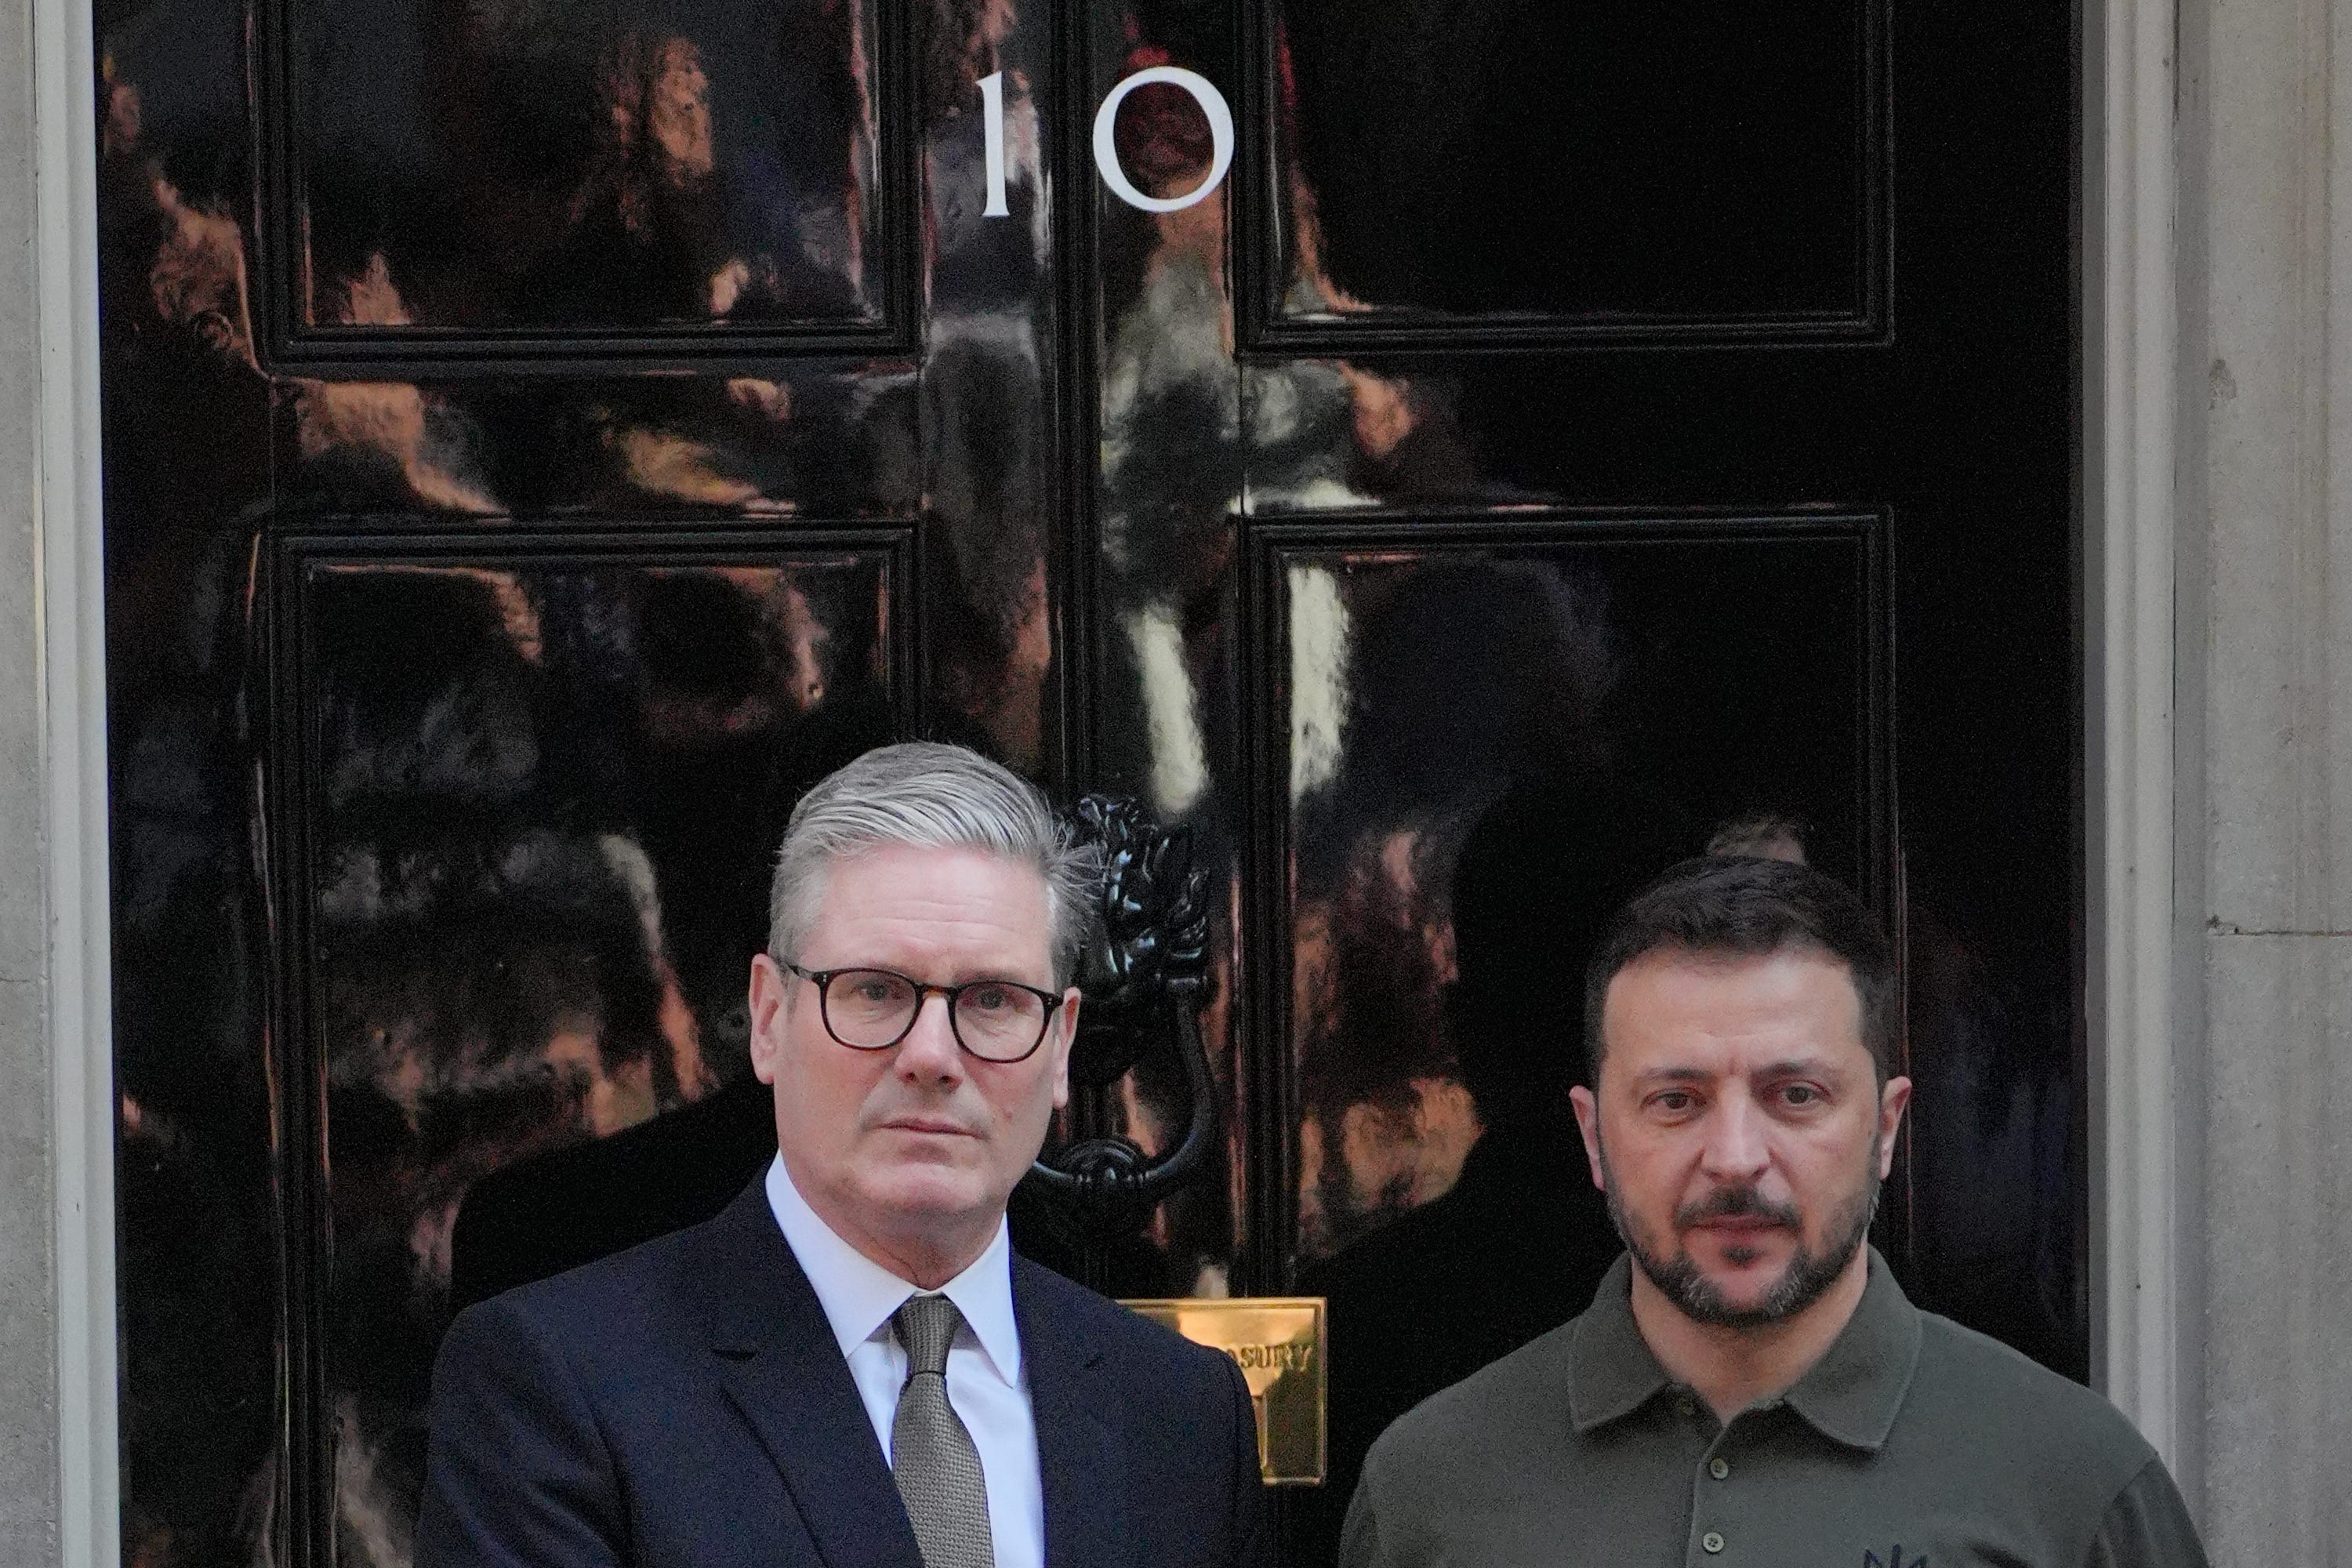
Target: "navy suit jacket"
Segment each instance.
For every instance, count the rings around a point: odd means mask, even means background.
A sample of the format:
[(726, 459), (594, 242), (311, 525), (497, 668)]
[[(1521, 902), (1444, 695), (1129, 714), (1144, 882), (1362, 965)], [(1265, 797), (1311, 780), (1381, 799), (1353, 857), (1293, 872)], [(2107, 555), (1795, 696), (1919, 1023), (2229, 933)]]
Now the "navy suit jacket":
[[(467, 1309), (447, 1333), (434, 1374), (428, 1468), (414, 1557), (417, 1568), (922, 1568), (919, 1550), (880, 1447), (824, 1312), (755, 1181), (713, 1220)], [(1234, 1363), (1015, 1256), (1012, 1289), (1035, 1421), (1043, 1484), (1046, 1568), (1260, 1568), (1270, 1560), (1251, 1402)]]

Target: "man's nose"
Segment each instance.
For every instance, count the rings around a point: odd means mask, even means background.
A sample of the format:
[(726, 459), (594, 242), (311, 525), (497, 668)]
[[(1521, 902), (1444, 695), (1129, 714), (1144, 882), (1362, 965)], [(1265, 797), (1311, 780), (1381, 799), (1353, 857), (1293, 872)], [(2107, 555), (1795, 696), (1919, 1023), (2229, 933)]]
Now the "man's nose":
[(1745, 1093), (1727, 1093), (1717, 1101), (1707, 1120), (1702, 1159), (1706, 1173), (1721, 1181), (1751, 1181), (1760, 1175), (1769, 1162), (1768, 1126), (1760, 1110)]
[(900, 1076), (925, 1081), (952, 1081), (962, 1078), (964, 1071), (961, 1050), (953, 1032), (948, 996), (932, 992), (920, 997), (916, 1018), (898, 1047), (895, 1066)]

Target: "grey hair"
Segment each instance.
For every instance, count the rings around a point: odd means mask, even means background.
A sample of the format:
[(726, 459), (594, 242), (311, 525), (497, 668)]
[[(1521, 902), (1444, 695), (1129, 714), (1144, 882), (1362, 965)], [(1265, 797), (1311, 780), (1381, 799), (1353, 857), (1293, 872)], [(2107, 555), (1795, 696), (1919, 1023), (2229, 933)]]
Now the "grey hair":
[(1045, 889), (1055, 986), (1070, 984), (1089, 928), (1096, 868), (1092, 849), (1076, 843), (1039, 789), (1001, 765), (961, 745), (911, 741), (869, 751), (818, 782), (794, 807), (778, 851), (770, 900), (769, 952), (780, 963), (794, 958), (814, 922), (831, 868), (844, 858), (886, 846), (980, 849), (1030, 866), (1041, 875)]

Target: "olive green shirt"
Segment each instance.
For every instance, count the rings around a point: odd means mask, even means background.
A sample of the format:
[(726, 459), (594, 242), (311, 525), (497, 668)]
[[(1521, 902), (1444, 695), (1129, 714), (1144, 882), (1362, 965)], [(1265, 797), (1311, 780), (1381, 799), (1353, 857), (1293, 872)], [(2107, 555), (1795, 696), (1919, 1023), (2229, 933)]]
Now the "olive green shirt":
[(1630, 1304), (1630, 1259), (1612, 1265), (1588, 1312), (1416, 1406), (1374, 1444), (1349, 1511), (1341, 1548), (1342, 1568), (2204, 1568), (2206, 1559), (2175, 1487), (2150, 1447), (2108, 1402), (1992, 1340), (1912, 1306), (1874, 1248), (1864, 1294), (1840, 1337), (1795, 1386), (1720, 1425), (1702, 1398), (1672, 1382), (1640, 1335)]

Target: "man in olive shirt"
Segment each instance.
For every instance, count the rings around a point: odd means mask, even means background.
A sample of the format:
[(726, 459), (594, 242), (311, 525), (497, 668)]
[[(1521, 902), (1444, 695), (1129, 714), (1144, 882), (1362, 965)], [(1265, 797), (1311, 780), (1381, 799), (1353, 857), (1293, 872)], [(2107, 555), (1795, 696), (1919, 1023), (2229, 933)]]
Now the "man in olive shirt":
[(1678, 865), (1630, 902), (1595, 954), (1585, 985), (1592, 1087), (1572, 1091), (1591, 1168), (1627, 1247), (1583, 1315), (1414, 1408), (1374, 1444), (1348, 1515), (1340, 1559), (1347, 1568), (1515, 1568), (1520, 1564), (1810, 1568), (2202, 1568), (2206, 1558), (2162, 1461), (2107, 1402), (1987, 1338), (1912, 1306), (1865, 1237), (1912, 1086), (1891, 1071), (1897, 1001), (1885, 941), (1852, 894), (1812, 869), (1779, 860), (1719, 856)]

